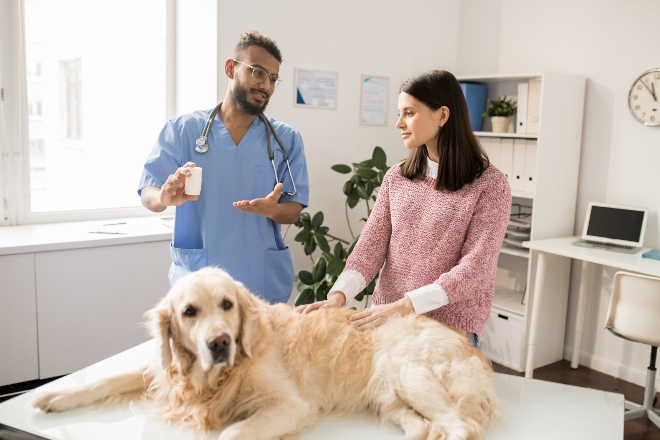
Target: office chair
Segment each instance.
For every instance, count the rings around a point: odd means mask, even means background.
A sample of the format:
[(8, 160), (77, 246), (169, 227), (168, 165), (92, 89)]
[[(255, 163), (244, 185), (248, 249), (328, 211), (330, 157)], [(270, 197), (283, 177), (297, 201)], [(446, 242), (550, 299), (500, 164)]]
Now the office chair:
[(643, 343), (651, 346), (651, 352), (650, 363), (647, 371), (646, 384), (643, 404), (625, 401), (625, 409), (629, 410), (624, 413), (625, 420), (630, 420), (645, 416), (652, 421), (656, 426), (660, 427), (660, 417), (653, 407), (656, 391), (655, 392), (656, 362), (657, 348), (660, 344), (660, 278), (656, 278), (647, 276), (619, 271), (615, 274), (612, 295), (606, 320), (605, 328), (617, 336), (631, 341)]

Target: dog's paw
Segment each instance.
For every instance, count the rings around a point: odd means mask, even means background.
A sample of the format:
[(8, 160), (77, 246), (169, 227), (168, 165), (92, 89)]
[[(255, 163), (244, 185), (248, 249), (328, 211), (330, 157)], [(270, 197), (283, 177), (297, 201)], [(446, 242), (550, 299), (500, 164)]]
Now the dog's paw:
[(76, 408), (80, 403), (70, 395), (62, 392), (50, 392), (38, 394), (32, 402), (33, 407), (41, 410), (46, 413), (55, 412), (61, 412)]
[(242, 436), (241, 430), (234, 425), (233, 425), (224, 429), (221, 433), (218, 440), (235, 440), (244, 439), (245, 437), (246, 436)]

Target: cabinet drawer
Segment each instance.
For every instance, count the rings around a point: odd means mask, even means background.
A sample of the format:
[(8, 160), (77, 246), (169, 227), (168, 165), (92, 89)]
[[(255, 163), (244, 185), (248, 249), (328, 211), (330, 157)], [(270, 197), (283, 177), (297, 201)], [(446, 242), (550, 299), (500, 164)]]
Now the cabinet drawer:
[(499, 364), (522, 372), (523, 361), (524, 335), (524, 317), (501, 309), (493, 308), (491, 314), (484, 327), (481, 346), (482, 350), (490, 360)]

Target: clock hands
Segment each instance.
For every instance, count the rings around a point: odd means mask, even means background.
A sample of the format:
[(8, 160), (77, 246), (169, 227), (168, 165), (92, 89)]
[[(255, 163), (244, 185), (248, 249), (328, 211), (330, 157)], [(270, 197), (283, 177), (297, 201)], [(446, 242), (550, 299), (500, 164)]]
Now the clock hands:
[(657, 101), (657, 97), (655, 91), (654, 84), (652, 81), (651, 85), (653, 88), (652, 90), (644, 81), (640, 81), (644, 86), (650, 92), (653, 97), (654, 101)]
[(656, 100), (657, 102), (657, 97), (655, 92), (654, 83), (651, 83), (652, 89), (652, 94), (655, 102)]

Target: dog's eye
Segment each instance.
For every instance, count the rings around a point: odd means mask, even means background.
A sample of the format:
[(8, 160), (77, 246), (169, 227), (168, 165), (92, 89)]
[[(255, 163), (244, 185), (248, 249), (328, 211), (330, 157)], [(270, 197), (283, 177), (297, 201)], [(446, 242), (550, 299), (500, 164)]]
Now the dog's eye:
[(189, 317), (193, 317), (197, 314), (197, 310), (193, 307), (191, 306), (189, 306), (184, 310), (183, 315)]
[(227, 311), (231, 309), (233, 306), (232, 302), (228, 300), (223, 300), (222, 302), (222, 306), (223, 310)]

